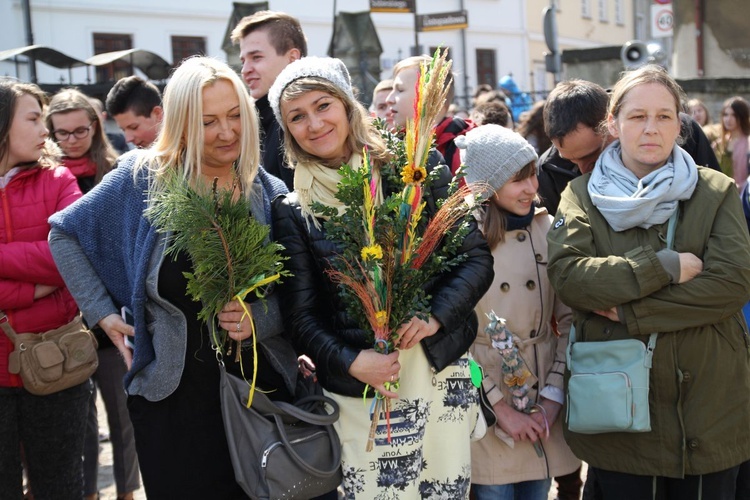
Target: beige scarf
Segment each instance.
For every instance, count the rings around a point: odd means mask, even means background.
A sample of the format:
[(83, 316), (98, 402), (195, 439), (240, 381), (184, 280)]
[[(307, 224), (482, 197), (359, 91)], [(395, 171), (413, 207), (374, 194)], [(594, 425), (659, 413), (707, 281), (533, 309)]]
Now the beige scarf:
[[(298, 196), (301, 210), (307, 222), (312, 221), (316, 228), (321, 228), (317, 218), (327, 219), (321, 214), (315, 213), (312, 208), (313, 203), (318, 202), (325, 206), (335, 208), (340, 216), (347, 207), (336, 197), (342, 176), (338, 169), (332, 168), (319, 163), (299, 163), (295, 166), (294, 181), (294, 189)], [(383, 200), (380, 172), (379, 168), (373, 168), (373, 176), (378, 187), (374, 203), (379, 206)], [(348, 164), (355, 170), (359, 170), (362, 165), (362, 156), (358, 153), (353, 153)]]

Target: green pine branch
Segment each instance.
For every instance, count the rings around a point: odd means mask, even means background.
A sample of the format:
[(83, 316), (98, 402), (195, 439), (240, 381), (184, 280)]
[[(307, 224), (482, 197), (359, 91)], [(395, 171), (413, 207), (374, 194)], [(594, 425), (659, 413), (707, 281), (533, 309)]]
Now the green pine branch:
[[(280, 253), (283, 247), (276, 243), (268, 241), (269, 227), (260, 223), (251, 216), (250, 201), (243, 196), (234, 202), (232, 191), (214, 189), (201, 194), (190, 187), (186, 181), (175, 173), (170, 173), (165, 181), (163, 190), (154, 194), (145, 215), (160, 232), (170, 232), (171, 236), (166, 253), (174, 257), (178, 252), (186, 252), (192, 261), (193, 271), (184, 273), (187, 280), (187, 292), (193, 299), (203, 304), (197, 319), (208, 323), (238, 294), (250, 288), (262, 280), (273, 275), (290, 276), (289, 272), (283, 269), (283, 258)], [(223, 351), (227, 336), (226, 331), (221, 331), (212, 341), (215, 347)], [(263, 288), (255, 291), (256, 296), (263, 299)]]

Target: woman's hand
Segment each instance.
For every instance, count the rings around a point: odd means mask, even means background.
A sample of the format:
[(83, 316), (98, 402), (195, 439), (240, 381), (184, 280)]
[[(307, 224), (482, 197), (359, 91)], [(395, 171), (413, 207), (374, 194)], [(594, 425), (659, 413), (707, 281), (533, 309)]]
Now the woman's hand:
[(426, 322), (415, 316), (407, 322), (401, 325), (397, 331), (397, 337), (396, 344), (399, 349), (409, 349), (419, 344), (422, 339), (433, 335), (439, 330), (442, 325), (432, 316), (429, 317), (429, 321)]
[(134, 327), (126, 323), (119, 314), (111, 314), (101, 319), (98, 324), (105, 332), (120, 353), (129, 371), (131, 367), (133, 354), (130, 348), (125, 345), (125, 336), (133, 337), (135, 334)]
[(398, 394), (385, 388), (385, 383), (397, 381), (399, 377), (400, 365), (398, 360), (399, 354), (398, 350), (388, 355), (379, 353), (373, 349), (362, 350), (349, 368), (349, 374), (360, 381), (369, 385), (383, 395), (392, 398), (397, 398)]
[(615, 322), (620, 322), (619, 314), (616, 306), (608, 310), (597, 310), (591, 311), (597, 314), (603, 316)]
[(36, 284), (34, 291), (34, 300), (40, 299), (49, 295), (53, 293), (57, 288), (56, 286), (46, 285), (40, 284)]
[[(681, 284), (691, 280), (703, 270), (703, 263), (700, 258), (689, 252), (682, 253), (679, 253), (680, 271), (679, 283)], [(593, 310), (594, 313), (607, 318), (615, 322), (620, 322), (617, 306), (612, 308), (607, 310)]]
[(545, 435), (545, 427), (543, 423), (539, 423), (529, 415), (516, 410), (502, 400), (493, 405), (493, 409), (497, 417), (497, 424), (502, 430), (516, 441), (526, 441), (535, 442), (541, 437)]
[[(231, 339), (240, 342), (248, 338), (252, 335), (250, 320), (242, 306), (238, 300), (234, 300), (225, 305), (217, 317), (219, 321), (219, 326), (227, 331)], [(245, 307), (249, 310), (250, 304), (245, 303)]]
[[(530, 414), (530, 417), (536, 421), (540, 425), (544, 428), (548, 428), (551, 429), (558, 417), (562, 407), (562, 405), (554, 401), (542, 397), (537, 405), (543, 407), (545, 414), (541, 411)], [(544, 419), (545, 415), (547, 420), (546, 425)], [(544, 436), (547, 437), (545, 430)]]
[(304, 355), (300, 355), (298, 358), (298, 370), (301, 375), (305, 378), (315, 374), (316, 368), (315, 364), (308, 356)]
[(684, 283), (691, 280), (703, 270), (703, 263), (700, 258), (689, 252), (682, 253), (679, 253), (680, 272), (679, 283)]

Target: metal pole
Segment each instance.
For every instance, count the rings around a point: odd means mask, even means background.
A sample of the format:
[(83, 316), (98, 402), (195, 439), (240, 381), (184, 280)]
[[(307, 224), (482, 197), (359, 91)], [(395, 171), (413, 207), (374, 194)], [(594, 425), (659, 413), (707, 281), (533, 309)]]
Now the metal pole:
[(550, 7), (552, 10), (552, 35), (555, 42), (555, 54), (554, 52), (555, 63), (554, 84), (557, 85), (561, 80), (561, 59), (559, 45), (559, 40), (557, 27), (556, 14), (556, 0), (550, 0)]
[[(467, 50), (466, 33), (466, 29), (461, 29), (462, 56), (463, 62), (463, 75), (464, 91), (463, 89), (464, 97), (464, 108), (468, 111), (470, 107), (468, 76), (468, 63)], [(464, 9), (464, 0), (460, 0), (460, 9), (463, 13)]]
[(418, 34), (417, 17), (416, 9), (415, 7), (414, 18), (414, 49), (413, 56), (420, 55), (421, 52), (419, 46), (419, 38)]
[[(26, 42), (27, 46), (34, 45), (34, 39), (32, 30), (30, 6), (30, 0), (22, 0), (21, 5), (23, 13), (26, 35)], [(36, 60), (33, 55), (29, 54), (28, 56), (29, 62), (29, 76), (32, 83), (37, 83)]]
[(333, 0), (333, 28), (331, 48), (329, 56), (331, 57), (335, 57), (336, 43), (336, 38), (335, 40), (336, 32), (336, 20), (337, 4), (337, 0)]
[(704, 17), (703, 0), (695, 0), (695, 22), (697, 35), (696, 36), (696, 55), (697, 77), (703, 77), (705, 73), (704, 58)]

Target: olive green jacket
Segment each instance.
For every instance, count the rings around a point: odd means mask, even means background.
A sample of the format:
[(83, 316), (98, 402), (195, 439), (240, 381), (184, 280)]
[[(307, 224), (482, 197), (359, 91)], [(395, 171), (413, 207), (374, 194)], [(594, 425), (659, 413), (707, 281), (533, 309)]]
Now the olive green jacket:
[[(655, 253), (666, 246), (667, 223), (647, 229), (633, 228), (616, 234), (590, 200), (587, 190), (588, 174), (574, 180), (564, 192), (554, 224), (548, 234), (549, 254), (548, 275), (561, 300), (572, 308), (580, 341), (626, 338), (660, 332), (651, 369), (649, 399), (652, 431), (645, 433), (613, 433), (586, 435), (565, 431), (566, 439), (574, 453), (587, 463), (603, 469), (640, 475), (676, 477), (704, 474), (728, 469), (750, 458), (750, 343), (741, 308), (750, 298), (750, 241), (737, 191), (731, 178), (706, 168), (699, 168), (699, 180), (692, 198), (681, 203), (674, 243), (675, 251), (693, 253), (703, 261), (703, 271), (692, 280), (674, 285)], [(618, 306), (621, 322), (614, 322), (592, 312)]]

